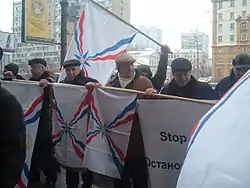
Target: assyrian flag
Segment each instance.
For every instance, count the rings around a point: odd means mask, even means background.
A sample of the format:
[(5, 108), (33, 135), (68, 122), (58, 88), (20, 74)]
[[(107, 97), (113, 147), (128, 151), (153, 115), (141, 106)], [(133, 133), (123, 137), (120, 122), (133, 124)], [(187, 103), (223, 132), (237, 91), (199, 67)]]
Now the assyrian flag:
[(105, 91), (98, 89), (93, 91), (93, 96), (91, 102), (90, 122), (89, 123), (86, 144), (85, 157), (84, 162), (86, 167), (92, 171), (108, 176), (116, 178), (120, 178), (122, 173), (125, 161), (129, 139), (135, 112), (137, 97), (136, 95), (131, 93)]
[[(86, 0), (85, 6), (82, 12), (71, 43), (65, 60), (75, 59), (81, 62), (81, 66), (84, 71), (85, 76), (92, 77), (96, 79), (102, 84), (106, 84), (113, 71), (115, 68), (115, 58), (121, 54), (125, 53), (129, 45), (135, 37), (137, 31), (118, 19), (114, 16), (108, 11), (100, 7), (94, 3), (90, 0)], [(66, 77), (64, 68), (63, 67), (59, 79), (59, 81), (63, 80)]]
[(85, 145), (86, 134), (87, 130), (87, 123), (89, 108), (90, 99), (91, 95), (86, 89), (80, 86), (75, 86), (60, 84), (53, 84), (54, 95), (53, 102), (53, 115), (52, 126), (53, 124), (52, 135), (53, 143), (55, 147), (55, 155), (58, 161), (62, 164), (68, 167), (77, 168), (82, 168), (83, 164)]
[(250, 128), (249, 124), (250, 120), (249, 110), (250, 102), (250, 70), (228, 91), (225, 95), (201, 120), (193, 132), (188, 148), (188, 152), (178, 181), (177, 188), (237, 188), (249, 188), (250, 182), (250, 172), (249, 168), (250, 164), (250, 151), (249, 147), (250, 139)]
[(28, 84), (24, 82), (2, 82), (2, 86), (12, 93), (14, 95), (15, 95), (18, 100), (22, 106), (23, 107), (26, 126), (26, 157), (24, 167), (17, 185), (14, 187), (21, 188), (26, 188), (28, 183), (28, 178), (32, 155), (34, 146), (40, 118), (41, 110), (43, 102), (43, 89), (37, 84)]

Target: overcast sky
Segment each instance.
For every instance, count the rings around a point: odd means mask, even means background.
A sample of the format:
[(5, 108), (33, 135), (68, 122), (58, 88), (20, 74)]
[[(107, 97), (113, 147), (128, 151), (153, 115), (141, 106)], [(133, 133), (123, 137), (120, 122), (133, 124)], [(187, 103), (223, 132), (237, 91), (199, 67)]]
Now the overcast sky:
[[(158, 27), (163, 30), (163, 42), (171, 47), (172, 50), (180, 48), (180, 33), (185, 31), (194, 30), (198, 29), (207, 33), (210, 37), (210, 42), (212, 35), (211, 36), (212, 28), (212, 4), (210, 0), (131, 0), (131, 20), (132, 24), (136, 25), (140, 24), (148, 26), (154, 26)], [(11, 31), (12, 23), (12, 4), (14, 0), (0, 0), (0, 29), (3, 31)]]

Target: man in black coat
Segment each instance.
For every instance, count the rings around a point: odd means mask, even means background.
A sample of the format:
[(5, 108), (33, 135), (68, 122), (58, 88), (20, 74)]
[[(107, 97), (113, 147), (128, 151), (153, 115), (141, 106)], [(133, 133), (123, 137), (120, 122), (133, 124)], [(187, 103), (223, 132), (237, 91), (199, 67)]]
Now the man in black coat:
[(25, 139), (26, 135), (24, 117), (22, 108), (20, 104), (14, 96), (6, 90), (0, 86), (0, 126), (1, 130), (0, 133), (0, 141), (1, 145), (0, 150), (0, 182), (1, 187), (6, 188), (13, 188), (17, 184), (18, 180), (21, 176), (21, 172), (24, 165), (26, 149), (25, 144), (26, 143)]
[(13, 80), (11, 79), (25, 80), (22, 76), (18, 74), (19, 70), (19, 66), (17, 64), (11, 63), (6, 65), (5, 65), (4, 69), (4, 73), (2, 79), (5, 80)]
[[(60, 82), (63, 83), (68, 84), (85, 86), (88, 83), (94, 83), (98, 84), (98, 81), (94, 79), (89, 77), (85, 77), (84, 73), (81, 69), (80, 67), (81, 63), (77, 60), (72, 59), (65, 62), (63, 66), (64, 66), (66, 74), (66, 78), (62, 81)], [(66, 180), (67, 188), (78, 188), (79, 182), (79, 173), (73, 169), (67, 169), (66, 172)], [(81, 173), (82, 178), (84, 183), (82, 186), (82, 188), (91, 188), (93, 183), (93, 174), (91, 171), (87, 170), (86, 172)]]
[(151, 71), (150, 66), (146, 65), (141, 65), (137, 66), (137, 68), (141, 73), (141, 75), (147, 77), (152, 83), (155, 89), (159, 92), (164, 84), (164, 83), (166, 79), (167, 70), (168, 62), (168, 56), (171, 51), (169, 47), (165, 45), (164, 44), (161, 48), (161, 54), (159, 62), (156, 73), (153, 77)]
[(161, 94), (170, 95), (189, 98), (204, 100), (216, 100), (217, 98), (215, 91), (213, 90), (209, 84), (197, 81), (191, 74), (192, 66), (191, 62), (187, 59), (183, 58), (178, 58), (172, 61), (171, 67), (173, 76), (173, 78), (171, 81), (166, 87), (162, 89)]
[[(49, 188), (53, 188), (57, 180), (57, 171), (58, 167), (53, 156), (53, 151), (51, 133), (52, 135), (52, 122), (51, 120), (52, 116), (52, 112), (50, 107), (51, 103), (51, 90), (49, 86), (44, 88), (44, 95), (43, 93), (44, 98), (43, 103), (38, 129), (37, 135), (31, 161), (31, 167), (29, 177), (29, 182), (28, 187), (36, 184), (40, 182), (40, 171), (43, 171), (46, 177), (46, 186)], [(54, 80), (50, 74), (49, 70), (46, 69), (47, 63), (44, 59), (37, 58), (29, 61), (29, 65), (31, 68), (32, 77), (28, 80), (32, 81), (36, 81), (45, 86), (48, 83), (52, 83)]]
[(230, 74), (230, 76), (226, 77), (220, 81), (217, 85), (215, 89), (218, 94), (219, 98), (220, 98), (236, 83), (250, 68), (250, 56), (247, 54), (238, 54), (233, 60), (232, 62), (233, 68)]

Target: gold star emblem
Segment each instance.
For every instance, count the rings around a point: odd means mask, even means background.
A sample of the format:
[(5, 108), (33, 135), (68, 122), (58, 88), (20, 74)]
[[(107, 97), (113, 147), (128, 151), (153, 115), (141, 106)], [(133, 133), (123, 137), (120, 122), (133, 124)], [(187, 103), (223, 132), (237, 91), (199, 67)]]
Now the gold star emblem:
[(81, 63), (84, 63), (85, 61), (84, 57), (83, 59), (82, 57), (80, 60)]

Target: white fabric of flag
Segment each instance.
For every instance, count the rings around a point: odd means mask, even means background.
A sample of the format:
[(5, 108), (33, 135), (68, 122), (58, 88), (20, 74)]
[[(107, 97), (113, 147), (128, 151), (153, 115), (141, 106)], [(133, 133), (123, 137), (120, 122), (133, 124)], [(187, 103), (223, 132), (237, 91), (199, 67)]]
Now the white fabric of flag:
[(90, 122), (88, 128), (86, 143), (86, 149), (85, 160), (84, 160), (86, 167), (92, 171), (108, 176), (116, 178), (120, 178), (122, 173), (125, 161), (129, 139), (135, 112), (137, 96), (135, 94), (123, 92), (106, 91), (99, 89), (93, 91), (93, 96), (91, 102)]
[(43, 89), (37, 84), (28, 84), (25, 82), (11, 82), (3, 81), (2, 80), (1, 85), (15, 96), (21, 104), (24, 111), (24, 115), (26, 126), (26, 155), (24, 167), (20, 178), (16, 187), (22, 188), (27, 187), (28, 181), (29, 170), (30, 170), (31, 159), (33, 151), (37, 133), (43, 101)]
[[(74, 35), (67, 54), (65, 60), (76, 59), (81, 63), (82, 70), (86, 77), (91, 77), (96, 79), (102, 84), (106, 84), (108, 80), (116, 66), (115, 65), (115, 58), (120, 55), (126, 52), (127, 48), (134, 38), (137, 32), (136, 30), (130, 27), (125, 23), (118, 19), (108, 11), (100, 7), (94, 3), (90, 0), (86, 0), (85, 4), (84, 9), (81, 14), (77, 26), (75, 30)], [(63, 67), (59, 79), (59, 81), (63, 80), (66, 75)]]
[(250, 173), (249, 169), (250, 163), (249, 159), (250, 155), (249, 142), (250, 144), (250, 128), (249, 124), (250, 120), (249, 110), (250, 100), (250, 72), (247, 72), (228, 92), (201, 120), (193, 133), (192, 137), (189, 144), (188, 151), (177, 185), (178, 188), (245, 188), (249, 188), (250, 182)]
[(53, 115), (52, 126), (53, 124), (52, 135), (53, 143), (55, 147), (55, 155), (58, 161), (65, 166), (75, 168), (82, 168), (83, 164), (85, 145), (86, 134), (87, 130), (88, 110), (90, 98), (90, 94), (86, 88), (81, 86), (75, 86), (63, 84), (53, 84), (54, 95), (53, 100)]
[(188, 102), (176, 100), (164, 100), (138, 100), (138, 112), (143, 138), (146, 156), (149, 172), (150, 187), (163, 188), (175, 188), (176, 186), (180, 171), (186, 155), (186, 151), (191, 133), (192, 129), (200, 119), (213, 105), (192, 102)]

